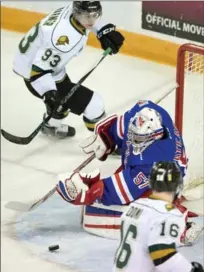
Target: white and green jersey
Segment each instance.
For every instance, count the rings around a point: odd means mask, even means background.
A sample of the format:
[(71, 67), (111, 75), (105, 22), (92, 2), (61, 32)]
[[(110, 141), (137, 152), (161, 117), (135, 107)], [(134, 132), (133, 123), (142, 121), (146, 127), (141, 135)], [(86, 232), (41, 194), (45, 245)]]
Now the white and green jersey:
[[(24, 78), (30, 80), (32, 85), (41, 96), (47, 91), (56, 89), (55, 81), (62, 80), (65, 74), (65, 66), (73, 57), (78, 55), (84, 48), (87, 42), (89, 33), (90, 31), (83, 28), (76, 22), (72, 15), (72, 5), (66, 7), (60, 8), (50, 14), (33, 27), (22, 39), (19, 44), (17, 53), (14, 61), (13, 70), (18, 74)], [(101, 28), (102, 25), (99, 21), (94, 24)], [(93, 32), (97, 32), (97, 27), (94, 26)]]
[(191, 263), (175, 250), (180, 243), (180, 239), (185, 229), (185, 214), (183, 214), (177, 209), (175, 209), (166, 202), (165, 201), (145, 198), (143, 199), (139, 199), (130, 205), (128, 210), (122, 215), (121, 222), (121, 240), (115, 256), (114, 267), (113, 272), (151, 272), (155, 271), (166, 272), (174, 271), (185, 272), (190, 272), (192, 267)]

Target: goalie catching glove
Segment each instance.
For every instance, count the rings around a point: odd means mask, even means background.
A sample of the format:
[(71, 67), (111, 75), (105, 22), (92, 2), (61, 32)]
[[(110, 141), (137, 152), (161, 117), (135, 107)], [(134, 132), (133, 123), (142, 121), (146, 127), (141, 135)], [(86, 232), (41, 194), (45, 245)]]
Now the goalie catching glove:
[(94, 152), (96, 158), (102, 161), (105, 161), (109, 154), (110, 154), (115, 150), (115, 146), (116, 146), (111, 137), (108, 131), (113, 123), (117, 120), (117, 116), (116, 115), (112, 115), (112, 116), (106, 118), (100, 121), (96, 124), (95, 133), (95, 134), (87, 138), (80, 143), (80, 146), (84, 152), (84, 153), (89, 154)]
[(56, 184), (56, 189), (57, 191), (64, 200), (71, 203), (75, 205), (89, 205), (91, 204), (98, 199), (100, 200), (103, 194), (103, 190), (104, 186), (102, 180), (100, 180), (100, 173), (99, 169), (96, 169), (95, 171), (89, 174), (81, 173), (68, 173), (64, 175), (59, 176), (59, 181), (57, 185)]

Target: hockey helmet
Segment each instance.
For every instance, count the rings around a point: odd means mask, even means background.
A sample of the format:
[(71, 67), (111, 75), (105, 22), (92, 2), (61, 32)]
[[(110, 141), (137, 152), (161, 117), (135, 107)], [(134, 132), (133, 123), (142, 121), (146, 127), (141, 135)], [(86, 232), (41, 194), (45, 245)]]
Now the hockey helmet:
[(79, 23), (86, 27), (91, 27), (95, 22), (102, 14), (102, 7), (100, 1), (73, 1), (73, 14), (77, 21), (78, 19)]
[(135, 116), (131, 118), (128, 129), (128, 138), (131, 142), (133, 147), (133, 154), (137, 155), (144, 151), (147, 147), (153, 143), (153, 142), (162, 138), (164, 134), (164, 130), (162, 126), (162, 120), (161, 116), (158, 112), (151, 108), (146, 107), (141, 110), (142, 111), (137, 112)]
[(150, 172), (149, 182), (151, 189), (156, 191), (159, 192), (171, 192), (175, 194), (175, 196), (179, 195), (180, 191), (181, 193), (183, 189), (183, 180), (181, 172), (176, 162), (171, 161), (173, 162), (155, 162)]

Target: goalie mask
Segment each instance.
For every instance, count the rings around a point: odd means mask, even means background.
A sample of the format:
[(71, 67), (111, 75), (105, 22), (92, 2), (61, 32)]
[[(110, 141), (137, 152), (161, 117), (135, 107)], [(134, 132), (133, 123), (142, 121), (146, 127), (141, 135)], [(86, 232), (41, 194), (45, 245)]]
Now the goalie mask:
[(94, 24), (97, 19), (102, 15), (102, 7), (100, 3), (100, 1), (73, 1), (73, 14), (75, 18), (80, 24), (86, 28), (91, 28)]
[(141, 153), (150, 145), (155, 141), (160, 139), (163, 137), (164, 131), (163, 127), (162, 126), (162, 119), (159, 113), (153, 109), (149, 108), (143, 108), (140, 112), (136, 113), (136, 115), (132, 118), (131, 118), (128, 129), (128, 140), (131, 141), (133, 149), (133, 155), (137, 155)]

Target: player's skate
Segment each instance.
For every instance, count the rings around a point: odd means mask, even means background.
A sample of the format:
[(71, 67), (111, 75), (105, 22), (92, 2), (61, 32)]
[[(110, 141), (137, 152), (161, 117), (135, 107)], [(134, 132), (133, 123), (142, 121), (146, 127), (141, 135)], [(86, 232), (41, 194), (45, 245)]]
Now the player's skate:
[(42, 131), (43, 134), (50, 136), (54, 136), (60, 139), (64, 139), (68, 137), (73, 137), (76, 133), (75, 128), (64, 124), (62, 124), (58, 127), (51, 126), (48, 123), (44, 125), (41, 131)]
[(63, 139), (67, 137), (73, 137), (76, 133), (75, 128), (67, 125), (61, 124), (60, 127), (53, 127), (46, 123), (42, 129), (42, 133), (51, 136), (55, 136), (60, 139)]

